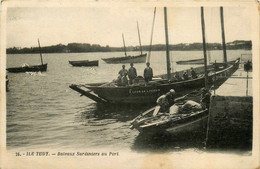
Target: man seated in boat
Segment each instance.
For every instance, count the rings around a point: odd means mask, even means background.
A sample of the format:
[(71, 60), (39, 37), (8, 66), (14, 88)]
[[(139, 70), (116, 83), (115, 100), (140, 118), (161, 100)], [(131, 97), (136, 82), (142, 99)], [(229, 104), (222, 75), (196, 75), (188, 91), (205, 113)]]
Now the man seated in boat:
[(192, 66), (191, 68), (191, 75), (193, 79), (197, 78), (198, 77), (196, 72), (194, 70)]
[(180, 77), (178, 72), (175, 72), (175, 73), (172, 78), (171, 81), (173, 82), (182, 81), (182, 78)]
[(128, 72), (125, 68), (125, 65), (122, 65), (122, 68), (119, 72), (118, 82), (121, 78), (121, 85), (123, 86), (127, 85), (128, 82), (127, 77)]
[(156, 102), (158, 102), (156, 103), (160, 106), (160, 110), (163, 112), (169, 109), (169, 107), (175, 103), (175, 90), (173, 89), (172, 88), (169, 92), (159, 97)]
[(129, 85), (133, 84), (134, 80), (137, 76), (137, 74), (136, 70), (133, 66), (133, 63), (131, 63), (130, 66), (131, 66), (128, 71), (129, 84), (131, 84)]
[(189, 78), (187, 71), (186, 70), (183, 74), (183, 80), (188, 80)]
[(147, 83), (152, 80), (153, 76), (153, 71), (151, 67), (150, 68), (150, 64), (148, 61), (146, 64), (147, 66), (144, 70), (144, 78), (146, 83)]

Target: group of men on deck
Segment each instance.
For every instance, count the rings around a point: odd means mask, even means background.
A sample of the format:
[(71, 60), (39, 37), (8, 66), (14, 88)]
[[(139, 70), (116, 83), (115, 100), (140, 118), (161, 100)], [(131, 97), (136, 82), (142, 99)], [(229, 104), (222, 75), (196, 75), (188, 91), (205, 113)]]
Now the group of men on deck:
[[(189, 80), (190, 78), (187, 71), (185, 71), (182, 76), (182, 78), (177, 71), (176, 73), (175, 73), (171, 80), (174, 81), (178, 81)], [(196, 73), (193, 68), (192, 66), (190, 70), (191, 76), (191, 78), (194, 79), (198, 77), (197, 73)]]
[[(132, 64), (131, 62), (130, 67), (127, 71), (127, 69), (125, 69), (125, 65), (122, 65), (122, 69), (119, 72), (119, 76), (117, 80), (117, 83), (120, 85), (124, 86), (128, 84), (132, 85), (133, 83), (134, 85), (134, 80), (137, 76), (137, 72), (135, 67), (133, 66), (133, 62)], [(151, 67), (150, 68), (150, 64), (148, 61), (146, 64), (147, 67), (144, 70), (144, 79), (146, 83), (147, 83), (152, 80), (153, 75), (153, 71)], [(129, 79), (129, 81), (128, 82), (127, 75)]]

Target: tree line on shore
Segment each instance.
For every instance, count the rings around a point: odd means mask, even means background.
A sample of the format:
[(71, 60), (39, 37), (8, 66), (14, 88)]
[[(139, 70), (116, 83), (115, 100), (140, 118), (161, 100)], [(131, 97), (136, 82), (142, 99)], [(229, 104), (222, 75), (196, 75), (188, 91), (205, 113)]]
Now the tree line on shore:
[[(41, 47), (41, 52), (44, 53), (76, 53), (97, 52), (117, 52), (124, 51), (124, 47), (111, 47), (107, 45), (105, 46), (101, 46), (97, 44), (81, 43), (70, 43), (67, 45), (60, 44), (49, 46)], [(203, 50), (203, 46), (202, 43), (179, 43), (181, 44), (169, 45), (170, 50), (180, 51), (184, 51)], [(226, 49), (229, 50), (234, 50), (238, 49), (251, 50), (252, 48), (252, 42), (250, 41), (238, 40), (232, 42), (226, 43)], [(22, 54), (35, 53), (39, 53), (40, 51), (39, 47), (33, 47), (27, 48), (29, 47), (21, 48), (17, 47), (13, 47), (11, 48), (7, 48), (6, 51), (7, 54)], [(221, 50), (222, 48), (222, 44), (218, 43), (207, 43), (207, 50)], [(152, 45), (151, 50), (154, 51), (162, 51), (166, 50), (166, 48), (164, 44), (155, 44), (157, 45)], [(128, 51), (139, 51), (140, 47), (138, 46), (127, 46), (126, 49)], [(148, 45), (146, 45), (141, 47), (145, 51), (149, 51), (150, 50), (150, 46)]]

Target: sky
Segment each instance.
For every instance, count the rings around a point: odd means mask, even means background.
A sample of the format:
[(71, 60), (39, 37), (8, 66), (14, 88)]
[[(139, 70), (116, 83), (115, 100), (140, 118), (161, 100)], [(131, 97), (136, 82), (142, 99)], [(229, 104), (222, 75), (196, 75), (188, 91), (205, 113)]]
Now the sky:
[[(134, 46), (139, 45), (137, 27), (138, 20), (141, 37), (142, 45), (149, 45), (150, 41), (154, 8), (150, 7), (59, 7), (48, 7), (42, 8), (18, 7), (20, 8), (9, 7), (7, 11), (7, 48), (12, 47), (28, 47), (37, 46), (37, 39), (39, 38), (42, 46), (57, 45), (55, 44), (81, 43), (100, 44), (102, 47), (108, 45), (114, 47), (119, 47), (123, 46), (122, 37), (122, 32), (124, 35), (126, 46)], [(200, 7), (187, 7), (179, 8), (171, 7), (167, 9), (169, 40), (169, 44), (202, 42), (201, 26)], [(226, 42), (230, 42), (236, 40), (251, 40), (251, 25), (249, 17), (250, 10), (243, 7), (224, 7), (224, 18)], [(220, 11), (218, 7), (206, 7), (204, 10), (206, 33), (206, 42), (213, 42), (222, 43), (221, 38)], [(164, 17), (162, 7), (156, 9), (155, 23), (153, 37), (153, 44), (165, 44)]]

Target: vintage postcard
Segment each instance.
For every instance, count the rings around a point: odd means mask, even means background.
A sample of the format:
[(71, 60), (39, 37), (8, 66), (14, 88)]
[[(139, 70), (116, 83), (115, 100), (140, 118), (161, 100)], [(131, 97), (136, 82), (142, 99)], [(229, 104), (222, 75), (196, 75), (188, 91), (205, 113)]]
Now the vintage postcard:
[(173, 1), (78, 1), (74, 2), (64, 1), (7, 1), (1, 1), (1, 67), (0, 71), (1, 75), (1, 158), (0, 163), (2, 169), (21, 168), (138, 168), (242, 168), (259, 168), (259, 10), (259, 2), (255, 1)]

